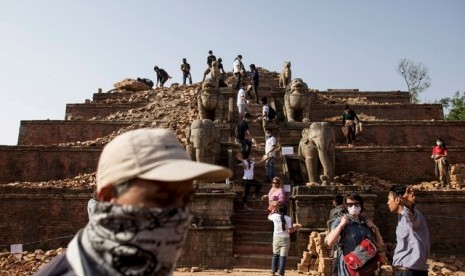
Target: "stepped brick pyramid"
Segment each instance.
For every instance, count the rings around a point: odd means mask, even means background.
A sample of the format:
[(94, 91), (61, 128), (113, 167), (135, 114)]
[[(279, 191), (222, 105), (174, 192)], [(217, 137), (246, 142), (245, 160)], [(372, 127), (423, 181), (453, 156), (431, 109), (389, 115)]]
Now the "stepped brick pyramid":
[[(136, 92), (118, 89), (107, 92), (93, 94), (92, 99), (79, 104), (66, 104), (65, 120), (21, 121), (17, 146), (0, 146), (1, 181), (3, 198), (8, 200), (4, 207), (16, 197), (26, 200), (34, 197), (30, 192), (39, 187), (56, 188), (47, 191), (40, 204), (47, 206), (52, 200), (54, 208), (58, 210), (67, 204), (64, 200), (68, 193), (75, 193), (72, 217), (73, 225), (61, 225), (67, 234), (72, 234), (86, 223), (86, 214), (77, 210), (84, 204), (94, 185), (96, 165), (103, 146), (115, 136), (130, 129), (145, 127), (165, 127), (173, 129), (182, 143), (186, 142), (185, 128), (199, 116), (196, 96), (201, 87), (199, 83), (185, 87), (179, 86)], [(408, 93), (399, 91), (359, 91), (355, 89), (329, 89), (325, 91), (311, 91), (312, 101), (310, 111), (311, 122), (329, 121), (336, 133), (336, 175), (341, 176), (354, 172), (375, 176), (388, 181), (412, 184), (434, 180), (433, 163), (430, 158), (432, 145), (438, 136), (447, 141), (451, 163), (465, 163), (465, 140), (461, 138), (465, 132), (465, 122), (445, 122), (441, 104), (411, 104)], [(260, 200), (249, 200), (249, 206), (256, 211), (250, 212), (242, 208), (241, 167), (234, 158), (239, 149), (233, 138), (235, 125), (239, 120), (235, 103), (235, 90), (229, 87), (219, 89), (223, 98), (224, 120), (216, 124), (220, 134), (219, 143), (221, 147), (220, 164), (234, 169), (233, 187), (220, 196), (200, 190), (193, 203), (198, 220), (189, 235), (187, 249), (180, 263), (188, 265), (198, 262), (200, 257), (193, 253), (202, 243), (202, 238), (225, 242), (225, 246), (212, 244), (208, 247), (219, 251), (202, 259), (210, 266), (229, 266), (259, 268), (268, 268), (271, 262), (272, 225), (267, 220), (267, 203)], [(280, 122), (275, 127), (275, 135), (282, 146), (292, 147), (296, 153), (303, 129), (311, 123), (287, 122), (284, 115), (284, 88), (278, 88), (278, 74), (260, 68), (261, 82), (259, 90), (260, 96), (267, 96), (271, 104), (276, 110)], [(276, 171), (288, 185), (293, 187), (305, 184), (308, 180), (302, 171), (298, 155), (294, 154), (276, 160)], [(340, 117), (346, 104), (356, 111), (364, 124), (364, 131), (357, 136), (357, 145), (353, 148), (348, 148), (342, 135)], [(300, 235), (293, 239), (287, 267), (296, 267), (307, 244)], [(251, 134), (258, 141), (252, 150), (252, 157), (259, 160), (263, 154), (264, 136), (259, 121), (251, 124)], [(40, 240), (58, 234), (60, 229), (37, 231)], [(264, 163), (256, 165), (256, 179), (264, 181)], [(250, 102), (250, 114), (257, 115), (261, 114), (261, 105)], [(14, 226), (3, 223), (0, 232), (13, 231)], [(315, 215), (318, 221), (324, 221), (328, 215), (323, 211)], [(12, 238), (23, 239), (31, 237), (30, 233), (23, 232)], [(268, 193), (271, 184), (264, 184), (260, 194)], [(66, 245), (66, 240), (62, 243), (43, 243), (44, 246)], [(222, 207), (220, 216), (218, 210), (208, 209), (208, 205)], [(12, 239), (3, 237), (0, 244), (12, 243)], [(294, 208), (294, 212), (308, 213), (308, 210)], [(325, 193), (324, 200), (328, 202), (332, 193)], [(222, 217), (209, 220), (209, 215)], [(299, 220), (299, 213), (294, 213), (294, 218)], [(4, 218), (13, 219), (7, 213)], [(36, 227), (34, 221), (26, 221)], [(221, 205), (222, 201), (230, 203)], [(44, 222), (38, 219), (37, 224)]]

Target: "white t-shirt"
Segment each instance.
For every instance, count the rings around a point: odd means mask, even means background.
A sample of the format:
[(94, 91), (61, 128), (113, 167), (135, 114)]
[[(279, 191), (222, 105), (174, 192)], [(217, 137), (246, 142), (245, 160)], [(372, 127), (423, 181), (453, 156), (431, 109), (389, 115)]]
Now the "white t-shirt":
[(233, 65), (233, 73), (239, 73), (241, 70), (240, 61), (241, 60), (236, 58)]
[(285, 215), (284, 217), (285, 221), (285, 225), (286, 231), (282, 231), (282, 226), (281, 215), (278, 213), (273, 213), (268, 216), (269, 220), (273, 222), (274, 226), (274, 230), (273, 234), (274, 236), (283, 237), (290, 237), (289, 232), (286, 230), (292, 228), (291, 219), (289, 216)]
[(246, 92), (245, 90), (241, 88), (238, 92), (237, 97), (237, 105), (244, 104), (246, 104)]
[(269, 120), (268, 116), (269, 112), (269, 107), (268, 105), (264, 105), (262, 108), (262, 115), (266, 118), (264, 119)]
[(251, 160), (249, 160), (250, 162), (246, 161), (248, 160), (244, 160), (242, 161), (245, 166), (246, 167), (248, 167), (248, 169), (246, 168), (244, 168), (244, 172), (243, 179), (249, 180), (253, 180), (254, 178), (254, 164), (256, 163)]
[[(274, 146), (276, 146), (276, 138), (273, 136), (269, 137), (271, 138), (266, 139), (265, 148), (265, 154), (269, 152), (273, 147)], [(271, 151), (268, 156), (270, 157), (274, 157), (276, 156), (275, 151)]]

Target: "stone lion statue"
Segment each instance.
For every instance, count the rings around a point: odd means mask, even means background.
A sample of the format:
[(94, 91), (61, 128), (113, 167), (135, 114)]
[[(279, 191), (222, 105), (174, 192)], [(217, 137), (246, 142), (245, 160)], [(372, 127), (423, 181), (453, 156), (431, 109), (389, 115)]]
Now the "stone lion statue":
[(208, 79), (203, 82), (202, 87), (197, 96), (199, 115), (200, 119), (209, 119), (217, 123), (222, 122), (222, 115), (223, 111), (222, 108), (223, 104), (221, 94), (216, 87), (215, 83), (212, 79)]
[(291, 81), (292, 74), (291, 73), (291, 62), (285, 60), (283, 69), (279, 76), (279, 87), (281, 88), (285, 88)]
[(307, 84), (300, 78), (295, 78), (291, 83), (287, 85), (286, 90), (284, 97), (284, 112), (288, 122), (294, 122), (298, 121), (305, 122), (311, 122), (309, 117), (310, 113), (311, 97)]

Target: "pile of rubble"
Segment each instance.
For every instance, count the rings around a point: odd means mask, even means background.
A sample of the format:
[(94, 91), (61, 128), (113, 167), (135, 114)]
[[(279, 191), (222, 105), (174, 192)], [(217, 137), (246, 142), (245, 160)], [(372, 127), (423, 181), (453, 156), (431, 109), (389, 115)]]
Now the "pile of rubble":
[(60, 254), (66, 250), (62, 248), (59, 248), (55, 250), (49, 250), (45, 252), (41, 250), (36, 250), (33, 252), (29, 252), (25, 251), (21, 253), (16, 254), (12, 254), (8, 252), (4, 252), (0, 253), (0, 276), (21, 275), (31, 275), (38, 270), (45, 264), (49, 262), (56, 256)]
[(350, 97), (346, 98), (338, 96), (331, 95), (327, 95), (324, 93), (317, 93), (316, 103), (321, 104), (339, 104), (358, 105), (363, 104), (378, 105), (383, 103), (381, 103), (368, 100), (366, 97)]
[(371, 176), (365, 173), (358, 173), (351, 171), (351, 172), (344, 174), (340, 176), (335, 176), (334, 179), (335, 183), (345, 185), (352, 185), (361, 186), (365, 185), (372, 186), (372, 190), (377, 190), (388, 191), (392, 184), (390, 181), (381, 179), (379, 177)]
[[(21, 275), (31, 275), (38, 270), (44, 265), (49, 262), (56, 256), (64, 252), (67, 249), (59, 248), (58, 249), (45, 251), (39, 250), (32, 252), (25, 251), (17, 254), (12, 254), (7, 251), (0, 252), (0, 276)], [(298, 266), (298, 270), (304, 275), (329, 275), (332, 259), (329, 254), (331, 250), (323, 243), (325, 233), (312, 232), (309, 241), (308, 251), (304, 252), (301, 262)], [(429, 275), (465, 275), (465, 257), (452, 256), (445, 257), (436, 257), (432, 256), (428, 261), (429, 269)], [(381, 275), (393, 275), (391, 265), (383, 265), (381, 271)], [(191, 270), (193, 269), (187, 269), (191, 272), (198, 272), (202, 269)], [(216, 275), (213, 271), (211, 275)]]
[(0, 184), (4, 187), (30, 188), (57, 188), (80, 189), (94, 189), (96, 186), (96, 173), (83, 174), (80, 174), (74, 178), (70, 178), (61, 180), (52, 180), (45, 182), (18, 182), (6, 184)]

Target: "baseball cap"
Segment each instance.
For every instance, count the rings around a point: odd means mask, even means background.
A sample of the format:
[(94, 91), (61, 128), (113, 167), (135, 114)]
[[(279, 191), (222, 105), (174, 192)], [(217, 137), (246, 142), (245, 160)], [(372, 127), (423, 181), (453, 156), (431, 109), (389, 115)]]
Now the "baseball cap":
[(100, 156), (97, 171), (97, 191), (100, 192), (103, 187), (111, 185), (118, 185), (131, 179), (138, 178), (149, 180), (156, 180), (166, 182), (182, 181), (191, 179), (215, 181), (216, 180), (223, 180), (232, 176), (232, 171), (224, 167), (200, 162), (192, 161), (186, 152), (184, 148), (172, 131), (165, 129), (156, 129), (142, 128), (140, 129), (132, 130), (118, 136), (105, 146)]

